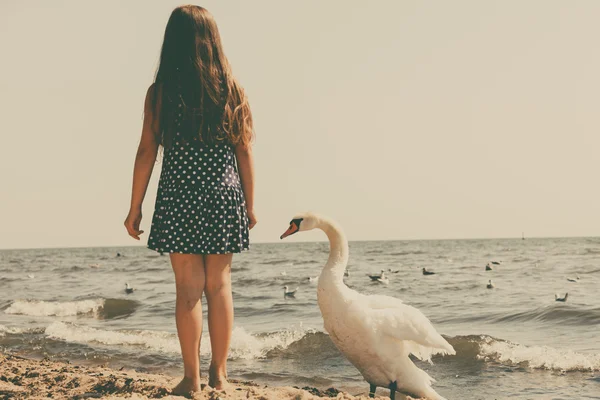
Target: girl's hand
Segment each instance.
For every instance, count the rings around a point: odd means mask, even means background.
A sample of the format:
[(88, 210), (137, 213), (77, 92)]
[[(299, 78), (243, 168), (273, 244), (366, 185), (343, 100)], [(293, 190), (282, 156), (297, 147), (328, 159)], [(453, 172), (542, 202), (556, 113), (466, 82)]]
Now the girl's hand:
[(141, 210), (130, 209), (129, 213), (124, 223), (129, 235), (135, 239), (140, 240), (139, 235), (145, 231), (138, 230), (141, 222), (142, 216)]
[(254, 212), (254, 210), (248, 210), (247, 213), (249, 224), (249, 229), (251, 230), (256, 224), (258, 222)]

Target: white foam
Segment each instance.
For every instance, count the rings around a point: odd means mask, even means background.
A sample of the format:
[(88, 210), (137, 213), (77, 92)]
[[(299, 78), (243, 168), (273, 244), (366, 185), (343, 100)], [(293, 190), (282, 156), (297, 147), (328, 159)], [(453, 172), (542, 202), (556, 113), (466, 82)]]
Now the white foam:
[(568, 372), (569, 371), (600, 371), (600, 354), (586, 355), (568, 350), (560, 350), (546, 346), (526, 346), (514, 343), (502, 341), (497, 341), (490, 338), (484, 343), (480, 344), (480, 357), (487, 358), (492, 358), (498, 362), (514, 364), (526, 363), (530, 368), (551, 370)]
[(105, 299), (92, 299), (86, 300), (67, 302), (42, 301), (32, 300), (15, 300), (4, 312), (8, 314), (16, 314), (32, 316), (73, 316), (81, 314), (96, 313), (104, 305)]
[[(292, 328), (262, 336), (254, 336), (241, 327), (237, 327), (233, 329), (232, 338), (232, 343), (229, 357), (232, 359), (255, 359), (264, 358), (269, 351), (277, 348), (284, 349), (294, 342), (300, 339), (310, 331), (300, 328)], [(203, 343), (201, 346), (201, 353), (204, 346), (204, 342), (208, 343), (207, 353), (210, 353), (210, 341), (203, 338)]]
[(21, 333), (24, 331), (23, 330), (19, 328), (9, 327), (2, 325), (0, 325), (0, 337), (4, 336), (8, 333), (11, 334), (16, 334)]
[[(120, 346), (140, 346), (156, 352), (171, 354), (180, 354), (180, 347), (177, 335), (173, 333), (160, 331), (136, 330), (119, 331), (105, 330), (63, 322), (54, 322), (46, 328), (45, 334), (51, 338), (84, 344), (97, 343)], [(254, 336), (247, 332), (241, 326), (233, 329), (229, 359), (249, 359), (264, 358), (269, 350), (276, 348), (285, 348), (295, 341), (303, 337), (307, 331), (302, 329), (291, 329), (260, 337)], [(208, 355), (211, 351), (209, 335), (205, 333), (202, 338), (200, 351), (202, 355)]]
[(99, 343), (109, 345), (119, 345), (140, 346), (164, 353), (179, 353), (180, 349), (176, 334), (158, 331), (133, 330), (129, 331), (119, 331), (105, 330), (63, 322), (54, 322), (46, 328), (45, 333), (49, 337), (66, 341), (85, 344), (92, 343)]

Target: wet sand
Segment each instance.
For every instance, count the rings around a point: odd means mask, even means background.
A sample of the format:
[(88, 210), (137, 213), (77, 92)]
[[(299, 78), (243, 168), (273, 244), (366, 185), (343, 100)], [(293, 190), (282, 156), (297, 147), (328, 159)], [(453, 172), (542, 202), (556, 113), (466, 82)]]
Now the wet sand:
[[(116, 399), (120, 398), (141, 399), (184, 399), (184, 397), (171, 395), (169, 390), (176, 385), (180, 378), (164, 375), (140, 373), (130, 369), (122, 368), (118, 370), (109, 368), (84, 366), (45, 359), (41, 360), (26, 359), (18, 356), (0, 353), (0, 400), (9, 399)], [(303, 400), (324, 399), (365, 400), (369, 398), (365, 395), (355, 396), (340, 392), (333, 388), (323, 391), (314, 388), (268, 387), (249, 381), (239, 381), (231, 380), (231, 387), (224, 391), (217, 391), (204, 384), (202, 391), (194, 394), (193, 399), (211, 400), (242, 399), (271, 400)], [(378, 395), (377, 399), (387, 399)]]

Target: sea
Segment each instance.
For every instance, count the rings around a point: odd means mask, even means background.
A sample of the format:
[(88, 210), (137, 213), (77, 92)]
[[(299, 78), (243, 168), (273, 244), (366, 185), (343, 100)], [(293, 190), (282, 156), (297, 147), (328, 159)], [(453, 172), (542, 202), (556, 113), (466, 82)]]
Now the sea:
[[(454, 347), (457, 355), (433, 357), (432, 363), (414, 361), (436, 380), (434, 390), (449, 399), (600, 399), (600, 238), (522, 238), (514, 239), (351, 242), (347, 285), (362, 293), (394, 296), (419, 309)], [(35, 358), (47, 358), (81, 364), (131, 368), (152, 373), (182, 374), (182, 365), (174, 318), (175, 288), (169, 258), (143, 247), (100, 247), (86, 248), (0, 250), (0, 351)], [(329, 246), (327, 242), (254, 244), (249, 252), (236, 255), (232, 272), (235, 322), (228, 364), (230, 377), (272, 385), (342, 389), (354, 395), (368, 393), (368, 385), (356, 370), (333, 345), (325, 331), (316, 298), (316, 284), (307, 278), (317, 276), (328, 258)], [(202, 368), (206, 372), (210, 358), (210, 345), (206, 320), (201, 348)], [(372, 281), (367, 275), (387, 270), (388, 285)], [(285, 285), (298, 290), (295, 298), (284, 297)], [(126, 282), (136, 290), (131, 294), (124, 292)], [(493, 270), (486, 272), (485, 265), (493, 260)], [(424, 277), (422, 268), (436, 272)], [(567, 294), (566, 303), (554, 300)], [(387, 395), (387, 390), (379, 389), (378, 394)], [(486, 288), (490, 279), (495, 288)]]

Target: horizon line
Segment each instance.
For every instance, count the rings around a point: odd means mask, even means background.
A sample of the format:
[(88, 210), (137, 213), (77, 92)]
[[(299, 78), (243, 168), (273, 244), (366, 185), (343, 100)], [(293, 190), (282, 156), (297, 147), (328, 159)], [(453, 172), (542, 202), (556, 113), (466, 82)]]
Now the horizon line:
[[(464, 241), (487, 240), (522, 240), (520, 241), (535, 239), (556, 239), (599, 238), (600, 236), (535, 236), (533, 237), (495, 237), (473, 238), (446, 238), (424, 239), (370, 239), (348, 240), (349, 243), (356, 242), (406, 242), (429, 241)], [(145, 245), (111, 245), (91, 246), (81, 245), (79, 246), (61, 246), (39, 247), (24, 247), (0, 248), (0, 251), (23, 250), (39, 250), (62, 249), (104, 248), (119, 247), (119, 248), (128, 247), (148, 247)], [(286, 242), (276, 241), (258, 241), (252, 244), (275, 244), (280, 243), (284, 244), (305, 243), (325, 243), (329, 241), (325, 239), (326, 240), (315, 240)]]

